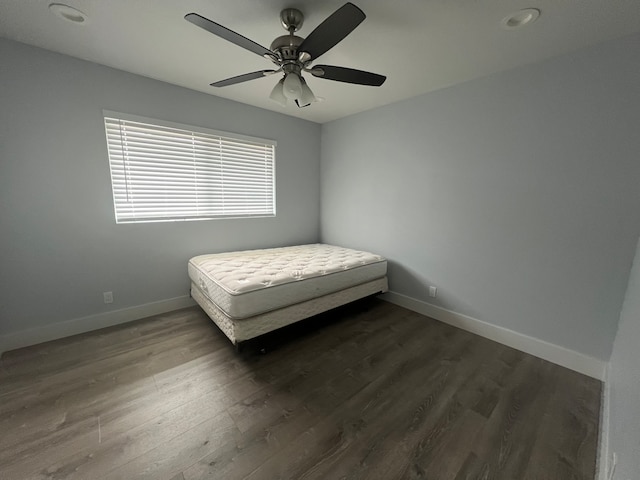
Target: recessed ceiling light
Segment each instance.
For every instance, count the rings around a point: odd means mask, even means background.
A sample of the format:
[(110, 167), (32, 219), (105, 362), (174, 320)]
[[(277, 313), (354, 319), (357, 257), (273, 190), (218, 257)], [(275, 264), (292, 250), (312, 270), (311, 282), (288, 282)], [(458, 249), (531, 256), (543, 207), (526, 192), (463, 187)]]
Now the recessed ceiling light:
[(532, 23), (540, 16), (540, 10), (533, 8), (528, 8), (509, 15), (504, 18), (501, 22), (502, 27), (506, 29), (514, 29), (519, 28)]
[(88, 19), (87, 15), (79, 10), (73, 7), (64, 4), (56, 3), (52, 3), (49, 5), (49, 9), (58, 16), (63, 19), (74, 23), (81, 24), (86, 23)]

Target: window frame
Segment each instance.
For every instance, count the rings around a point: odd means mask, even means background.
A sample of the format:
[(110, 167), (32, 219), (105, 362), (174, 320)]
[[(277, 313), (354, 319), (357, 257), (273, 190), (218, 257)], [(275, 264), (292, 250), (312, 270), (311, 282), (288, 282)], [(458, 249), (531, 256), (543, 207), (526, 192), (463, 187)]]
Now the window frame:
[[(158, 222), (193, 221), (204, 220), (276, 217), (276, 141), (267, 139), (152, 118), (107, 110), (102, 110), (107, 148), (114, 213), (117, 224), (124, 224)], [(266, 191), (265, 212), (249, 211), (243, 214), (238, 206), (232, 213), (210, 213), (214, 209), (224, 210), (224, 200), (214, 204), (210, 198), (207, 203), (214, 206), (209, 208), (210, 212), (198, 213), (197, 207), (192, 212), (179, 214), (175, 213), (159, 217), (156, 213), (162, 210), (159, 199), (153, 213), (135, 213), (135, 205), (126, 208), (126, 202), (121, 202), (123, 187), (128, 197), (132, 193), (126, 185), (127, 181), (117, 180), (117, 174), (114, 169), (118, 169), (121, 174), (131, 168), (131, 161), (127, 158), (124, 140), (110, 139), (110, 128), (121, 132), (123, 122), (147, 125), (160, 130), (165, 129), (168, 138), (174, 135), (192, 135), (194, 139), (213, 138), (218, 142), (220, 153), (217, 157), (213, 155), (204, 159), (207, 163), (210, 160), (220, 163), (218, 177), (223, 177), (225, 168), (233, 168), (234, 174), (242, 173), (242, 160), (235, 159), (229, 160), (229, 152), (237, 153), (233, 148), (223, 151), (223, 145), (238, 145), (238, 142), (246, 142), (245, 147), (257, 151), (271, 149), (271, 156), (265, 156), (266, 173), (262, 176), (263, 186), (255, 187), (259, 196), (260, 190)], [(225, 191), (234, 193), (235, 188), (224, 187), (224, 183), (219, 178), (215, 184), (214, 174), (209, 173), (207, 187), (208, 191), (198, 189), (196, 177), (202, 173), (202, 164), (199, 172), (197, 165), (202, 163), (203, 149), (197, 150), (193, 140), (192, 145), (194, 152), (192, 156), (194, 161), (193, 172), (194, 184), (189, 191), (189, 185), (182, 187), (186, 193), (196, 197), (200, 196), (211, 195), (211, 188), (222, 189), (222, 193), (214, 195), (224, 199)], [(154, 193), (161, 191), (160, 182), (152, 185)], [(226, 193), (227, 203), (230, 195), (234, 199), (240, 198)], [(176, 177), (169, 177), (169, 181), (176, 181)], [(122, 125), (110, 127), (109, 123), (118, 124)], [(111, 147), (119, 142), (121, 147)], [(207, 165), (206, 171), (214, 170)], [(194, 205), (199, 205), (199, 200), (195, 200)], [(163, 165), (161, 161), (153, 166)], [(185, 167), (185, 173), (192, 167)], [(213, 149), (208, 148), (208, 156)], [(134, 212), (128, 215), (125, 210)], [(177, 208), (175, 203), (170, 208)], [(152, 158), (150, 154), (143, 155)], [(185, 160), (190, 155), (184, 155)], [(161, 179), (159, 175), (155, 180)]]

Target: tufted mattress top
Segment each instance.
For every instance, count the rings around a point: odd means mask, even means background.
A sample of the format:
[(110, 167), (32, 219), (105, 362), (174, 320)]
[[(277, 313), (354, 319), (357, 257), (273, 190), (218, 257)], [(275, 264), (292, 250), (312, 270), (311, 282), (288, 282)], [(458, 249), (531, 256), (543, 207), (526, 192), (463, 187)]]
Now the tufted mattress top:
[(297, 246), (202, 255), (192, 258), (188, 264), (188, 273), (194, 284), (229, 317), (237, 319), (246, 318), (331, 293), (385, 276), (387, 267), (386, 258), (371, 253), (323, 244)]

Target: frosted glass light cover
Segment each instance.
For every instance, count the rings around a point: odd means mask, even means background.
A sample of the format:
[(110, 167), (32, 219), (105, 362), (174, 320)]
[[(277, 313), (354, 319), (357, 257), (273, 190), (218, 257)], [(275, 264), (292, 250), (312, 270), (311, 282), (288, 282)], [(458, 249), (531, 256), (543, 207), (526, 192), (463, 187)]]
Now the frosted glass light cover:
[(286, 97), (291, 100), (300, 99), (302, 95), (302, 84), (297, 74), (293, 73), (286, 74), (283, 85), (285, 98)]
[(301, 89), (302, 93), (299, 101), (300, 105), (305, 106), (309, 105), (317, 100), (313, 93), (307, 84), (303, 77), (301, 78), (302, 82), (301, 83)]
[(284, 93), (284, 79), (281, 79), (273, 88), (270, 95), (270, 99), (275, 101), (282, 105), (283, 107), (287, 105), (287, 98)]

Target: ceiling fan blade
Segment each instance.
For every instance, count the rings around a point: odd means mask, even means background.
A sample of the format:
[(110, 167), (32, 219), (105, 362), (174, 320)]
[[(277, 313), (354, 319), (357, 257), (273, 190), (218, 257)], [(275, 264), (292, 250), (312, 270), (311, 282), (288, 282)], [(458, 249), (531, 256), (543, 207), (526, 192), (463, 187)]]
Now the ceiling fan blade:
[(263, 77), (271, 74), (276, 72), (276, 70), (262, 70), (233, 77), (227, 79), (212, 83), (209, 85), (216, 87), (222, 87), (236, 84)]
[(380, 86), (386, 81), (386, 76), (350, 68), (326, 65), (317, 65), (309, 72), (316, 77), (342, 82), (356, 84), (374, 86)]
[(232, 43), (259, 55), (271, 59), (276, 59), (275, 54), (270, 50), (247, 38), (223, 26), (195, 13), (188, 13), (184, 18), (191, 23)]
[(298, 52), (310, 54), (310, 59), (315, 60), (342, 40), (358, 26), (366, 17), (360, 8), (351, 3), (346, 3), (326, 19), (314, 30), (310, 33), (298, 48)]

